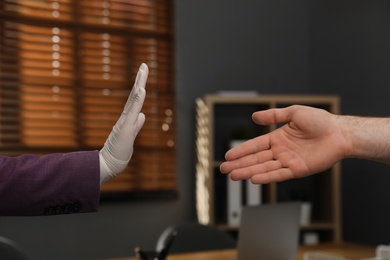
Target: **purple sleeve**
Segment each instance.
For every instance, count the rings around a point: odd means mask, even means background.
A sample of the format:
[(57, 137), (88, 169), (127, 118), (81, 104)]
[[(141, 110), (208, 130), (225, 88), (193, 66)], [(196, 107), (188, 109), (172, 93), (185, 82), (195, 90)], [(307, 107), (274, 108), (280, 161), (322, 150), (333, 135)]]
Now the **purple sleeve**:
[(26, 216), (39, 215), (50, 215), (89, 212), (98, 211), (100, 191), (100, 177), (99, 158), (98, 151), (89, 151), (87, 152), (77, 152), (61, 154), (51, 154), (43, 156), (29, 155), (24, 155), (16, 157), (0, 156), (0, 215)]

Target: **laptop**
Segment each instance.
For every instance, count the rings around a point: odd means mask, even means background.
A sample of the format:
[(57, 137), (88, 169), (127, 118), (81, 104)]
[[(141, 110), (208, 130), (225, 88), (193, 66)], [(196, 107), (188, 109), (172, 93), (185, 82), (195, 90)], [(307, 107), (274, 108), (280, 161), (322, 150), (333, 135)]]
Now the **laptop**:
[(237, 247), (238, 249), (237, 260), (296, 260), (299, 241), (299, 225), (300, 203), (290, 202), (285, 203), (265, 204), (257, 206), (247, 206), (242, 208)]

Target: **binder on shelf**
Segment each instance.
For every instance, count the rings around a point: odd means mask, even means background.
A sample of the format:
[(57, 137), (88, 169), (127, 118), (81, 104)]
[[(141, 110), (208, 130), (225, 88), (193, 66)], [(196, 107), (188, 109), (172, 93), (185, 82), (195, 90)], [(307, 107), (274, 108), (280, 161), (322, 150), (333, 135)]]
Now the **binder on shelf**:
[(250, 180), (236, 181), (232, 181), (228, 176), (227, 181), (227, 220), (229, 226), (238, 226), (240, 222), (241, 212), (243, 205), (248, 206), (253, 206), (260, 205), (262, 201), (261, 194), (261, 185), (252, 184)]
[(262, 197), (261, 196), (261, 190), (262, 186), (259, 184), (252, 184), (250, 180), (246, 180), (246, 205), (249, 206), (253, 206), (260, 205)]
[(242, 207), (242, 182), (240, 181), (235, 181), (231, 180), (228, 176), (227, 181), (227, 217), (228, 225), (233, 226), (238, 226), (240, 222), (241, 211)]

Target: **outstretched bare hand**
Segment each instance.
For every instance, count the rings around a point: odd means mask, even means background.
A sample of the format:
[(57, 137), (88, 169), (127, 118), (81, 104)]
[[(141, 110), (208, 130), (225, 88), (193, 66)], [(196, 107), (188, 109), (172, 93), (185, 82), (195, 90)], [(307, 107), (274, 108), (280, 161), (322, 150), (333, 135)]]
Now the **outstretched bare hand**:
[(294, 105), (286, 108), (276, 109), (271, 109), (263, 111), (255, 112), (252, 117), (255, 123), (262, 125), (269, 125), (283, 123), (286, 124), (269, 133), (247, 141), (240, 145), (229, 150), (225, 155), (226, 161), (220, 165), (220, 169), (222, 173), (230, 173), (231, 179), (235, 180), (250, 179), (253, 183), (260, 184), (282, 181), (293, 178), (304, 177), (327, 169), (343, 158), (346, 152), (348, 140), (345, 139), (343, 132), (337, 121), (338, 116), (323, 110), (310, 107)]

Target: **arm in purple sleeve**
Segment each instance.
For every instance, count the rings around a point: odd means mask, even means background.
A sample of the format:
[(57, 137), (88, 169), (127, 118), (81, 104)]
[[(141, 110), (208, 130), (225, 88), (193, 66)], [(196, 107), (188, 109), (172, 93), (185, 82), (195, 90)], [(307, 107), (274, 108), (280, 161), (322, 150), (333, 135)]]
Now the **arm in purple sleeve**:
[(0, 215), (26, 216), (39, 215), (51, 215), (89, 212), (93, 212), (98, 210), (100, 192), (100, 182), (99, 151), (90, 151), (88, 152), (76, 152), (61, 154), (51, 154), (43, 156), (29, 155), (24, 155), (16, 157), (0, 156)]

